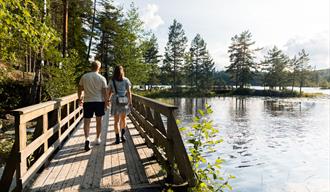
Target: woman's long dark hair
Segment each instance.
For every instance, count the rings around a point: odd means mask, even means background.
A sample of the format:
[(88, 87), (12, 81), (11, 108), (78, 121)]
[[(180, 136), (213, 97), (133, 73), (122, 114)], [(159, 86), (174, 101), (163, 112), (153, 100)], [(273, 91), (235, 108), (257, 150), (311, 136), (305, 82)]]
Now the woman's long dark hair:
[(115, 66), (112, 78), (112, 80), (121, 81), (123, 80), (125, 73), (124, 75), (124, 70), (122, 66), (118, 65), (120, 66)]

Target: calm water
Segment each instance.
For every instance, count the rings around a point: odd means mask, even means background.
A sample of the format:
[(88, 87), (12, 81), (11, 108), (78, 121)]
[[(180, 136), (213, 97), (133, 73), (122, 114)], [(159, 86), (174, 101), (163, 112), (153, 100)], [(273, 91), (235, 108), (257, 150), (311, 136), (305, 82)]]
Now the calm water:
[(330, 102), (329, 98), (307, 99), (279, 99), (259, 97), (218, 97), (220, 98), (196, 99), (187, 98), (167, 99), (160, 99), (161, 101), (177, 105), (179, 108), (177, 118), (181, 119), (183, 126), (188, 126), (191, 122), (191, 117), (201, 108), (207, 103), (211, 105), (214, 111), (210, 118), (214, 120), (214, 126), (220, 130), (219, 136), (224, 138), (225, 141), (217, 146), (217, 152), (208, 156), (209, 160), (220, 156), (226, 160), (223, 170), (238, 177), (230, 182), (235, 191), (246, 192), (274, 192), (280, 191), (289, 192), (293, 191), (300, 192), (308, 191), (319, 192), (329, 192), (329, 170), (329, 138)]

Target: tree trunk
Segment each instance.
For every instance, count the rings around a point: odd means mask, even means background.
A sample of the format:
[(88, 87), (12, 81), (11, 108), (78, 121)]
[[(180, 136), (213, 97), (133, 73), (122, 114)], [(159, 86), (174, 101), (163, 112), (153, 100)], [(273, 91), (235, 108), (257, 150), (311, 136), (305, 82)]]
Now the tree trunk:
[(91, 48), (93, 35), (95, 26), (95, 20), (96, 8), (96, 4), (97, 0), (94, 0), (94, 6), (93, 13), (92, 24), (90, 38), (88, 47), (87, 56), (87, 62), (89, 59)]
[(63, 58), (65, 58), (67, 53), (67, 41), (68, 25), (68, 0), (63, 0), (63, 7), (64, 5), (63, 10), (64, 10), (63, 13), (63, 40), (62, 44), (63, 42), (62, 52)]
[(41, 52), (37, 60), (35, 68), (35, 74), (33, 84), (31, 90), (31, 95), (29, 103), (30, 105), (38, 103), (41, 101), (41, 89), (42, 73), (41, 69), (42, 65), (42, 59), (41, 61), (42, 55), (42, 53)]

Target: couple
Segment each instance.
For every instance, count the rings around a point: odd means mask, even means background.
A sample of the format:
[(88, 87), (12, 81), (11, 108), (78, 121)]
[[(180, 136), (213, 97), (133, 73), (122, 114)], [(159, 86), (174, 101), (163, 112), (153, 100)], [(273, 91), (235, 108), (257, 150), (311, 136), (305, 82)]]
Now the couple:
[[(91, 67), (92, 71), (83, 75), (80, 80), (78, 90), (78, 97), (81, 106), (83, 103), (83, 108), (85, 143), (85, 149), (86, 151), (90, 150), (90, 142), (89, 138), (90, 122), (95, 112), (96, 120), (96, 133), (95, 144), (99, 145), (101, 141), (100, 138), (102, 123), (102, 118), (105, 112), (110, 105), (111, 107), (111, 113), (114, 117), (114, 126), (116, 137), (115, 143), (119, 144), (120, 140), (119, 133), (119, 126), (121, 130), (121, 139), (123, 143), (125, 140), (125, 136), (126, 118), (127, 114), (129, 114), (132, 103), (131, 88), (131, 84), (128, 78), (124, 77), (124, 70), (122, 66), (116, 66), (114, 69), (113, 75), (111, 80), (107, 86), (105, 78), (101, 75), (99, 73), (102, 64), (98, 61), (93, 61)], [(118, 101), (118, 97), (122, 99), (122, 102)], [(82, 96), (82, 91), (84, 91), (83, 99)]]

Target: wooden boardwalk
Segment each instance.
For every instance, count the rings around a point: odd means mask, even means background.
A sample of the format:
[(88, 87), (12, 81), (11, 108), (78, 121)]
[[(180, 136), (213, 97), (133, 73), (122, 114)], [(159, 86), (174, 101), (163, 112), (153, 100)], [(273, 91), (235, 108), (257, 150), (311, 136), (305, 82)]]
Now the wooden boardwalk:
[(109, 114), (106, 114), (103, 123), (101, 138), (101, 144), (96, 146), (93, 142), (96, 134), (95, 123), (95, 118), (92, 119), (90, 136), (91, 144), (91, 150), (87, 152), (84, 151), (84, 140), (83, 123), (80, 123), (71, 136), (46, 167), (30, 181), (25, 190), (26, 191), (161, 191), (164, 185), (164, 174), (155, 158), (151, 149), (147, 147), (144, 140), (139, 133), (130, 120), (128, 120), (127, 142), (114, 145), (115, 135), (113, 127), (113, 117), (109, 118)]

